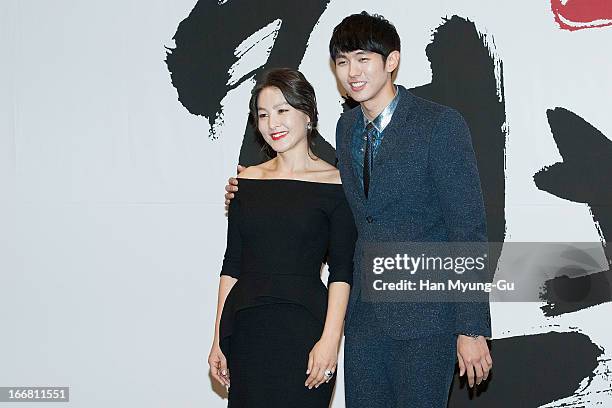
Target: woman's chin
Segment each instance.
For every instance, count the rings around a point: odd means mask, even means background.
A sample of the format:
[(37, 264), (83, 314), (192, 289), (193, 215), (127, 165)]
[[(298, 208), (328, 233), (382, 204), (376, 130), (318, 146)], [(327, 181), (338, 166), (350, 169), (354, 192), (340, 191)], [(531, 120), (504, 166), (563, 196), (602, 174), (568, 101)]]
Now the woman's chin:
[(275, 143), (270, 146), (274, 152), (275, 151), (278, 155), (279, 153), (281, 154), (286, 152), (290, 150), (295, 147), (295, 146), (288, 144), (284, 142), (279, 142)]

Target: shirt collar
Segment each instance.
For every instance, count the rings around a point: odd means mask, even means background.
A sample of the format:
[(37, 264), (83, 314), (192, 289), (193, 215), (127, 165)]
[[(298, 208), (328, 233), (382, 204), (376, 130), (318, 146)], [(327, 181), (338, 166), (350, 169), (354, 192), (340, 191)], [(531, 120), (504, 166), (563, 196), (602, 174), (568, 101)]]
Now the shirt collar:
[[(396, 108), (399, 100), (400, 94), (399, 90), (397, 86), (394, 87), (396, 92), (394, 97), (390, 103), (383, 110), (372, 122), (373, 125), (379, 133), (382, 133), (386, 127), (389, 123)], [(362, 109), (362, 114), (364, 122), (364, 128), (370, 121), (363, 112), (363, 107)]]

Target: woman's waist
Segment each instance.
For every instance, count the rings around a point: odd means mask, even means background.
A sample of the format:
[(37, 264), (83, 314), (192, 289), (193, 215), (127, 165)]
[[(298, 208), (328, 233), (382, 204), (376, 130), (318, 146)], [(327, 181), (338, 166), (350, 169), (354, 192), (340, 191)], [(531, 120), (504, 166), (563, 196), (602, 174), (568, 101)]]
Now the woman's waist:
[(309, 303), (316, 302), (321, 302), (326, 303), (327, 289), (318, 275), (277, 274), (261, 274), (251, 273), (249, 274), (241, 275), (228, 296), (231, 302), (249, 302), (256, 298), (264, 298), (264, 297), (288, 299), (300, 302), (305, 301)]
[(240, 310), (261, 305), (275, 303), (291, 303), (305, 306), (319, 321), (324, 322), (327, 306), (327, 290), (321, 279), (314, 279), (310, 276), (292, 275), (262, 275), (248, 274), (245, 276), (241, 275), (237, 282), (232, 288), (225, 301), (222, 319), (225, 323), (225, 335), (231, 331), (231, 322), (234, 314)]
[(275, 260), (271, 259), (267, 256), (259, 258), (251, 256), (244, 256), (241, 261), (240, 267), (241, 275), (253, 274), (262, 275), (285, 275), (308, 276), (313, 276), (320, 277), (322, 266), (321, 260), (305, 259), (291, 259)]
[(300, 271), (295, 271), (263, 270), (252, 269), (241, 272), (239, 279), (276, 279), (283, 280), (295, 278), (301, 280), (321, 280), (320, 270)]

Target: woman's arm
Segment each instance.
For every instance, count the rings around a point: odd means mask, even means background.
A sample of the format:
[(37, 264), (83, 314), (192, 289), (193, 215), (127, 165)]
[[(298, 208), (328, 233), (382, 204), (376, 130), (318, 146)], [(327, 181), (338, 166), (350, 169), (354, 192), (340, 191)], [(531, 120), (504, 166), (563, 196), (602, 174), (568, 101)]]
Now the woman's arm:
[(321, 338), (324, 339), (328, 339), (339, 343), (343, 333), (344, 320), (350, 292), (350, 287), (349, 283), (337, 281), (329, 284), (328, 299), (328, 306), (324, 329)]
[(322, 336), (310, 352), (307, 373), (308, 377), (305, 384), (308, 388), (317, 387), (331, 378), (324, 375), (327, 370), (336, 373), (338, 351), (343, 332), (344, 321), (352, 282), (354, 249), (357, 234), (352, 213), (343, 195), (330, 215), (330, 231), (328, 264), (329, 268), (327, 313)]
[(230, 386), (230, 377), (226, 358), (222, 352), (219, 343), (220, 339), (219, 332), (219, 325), (225, 301), (230, 291), (237, 281), (237, 279), (230, 276), (223, 275), (220, 279), (218, 293), (217, 311), (216, 316), (213, 342), (208, 360), (212, 376), (222, 385), (228, 387)]
[(220, 348), (220, 322), (225, 302), (230, 291), (239, 279), (241, 264), (242, 242), (239, 225), (240, 221), (240, 200), (237, 198), (231, 201), (228, 211), (228, 220), (227, 243), (220, 279), (218, 293), (217, 309), (215, 321), (214, 336), (208, 360), (212, 376), (223, 385), (229, 387), (230, 383), (229, 379), (230, 375), (227, 365), (227, 361)]
[(345, 282), (331, 282), (329, 285), (328, 298), (328, 305), (325, 323), (322, 335), (309, 354), (308, 369), (306, 373), (308, 377), (305, 384), (309, 389), (316, 388), (329, 379), (324, 376), (325, 370), (330, 370), (335, 373), (337, 365), (339, 347), (343, 332), (344, 320), (350, 292), (350, 285)]
[(219, 327), (221, 316), (225, 302), (227, 296), (235, 284), (239, 280), (228, 275), (222, 275), (220, 278), (218, 293), (217, 310), (215, 324), (214, 337), (213, 344), (219, 345)]

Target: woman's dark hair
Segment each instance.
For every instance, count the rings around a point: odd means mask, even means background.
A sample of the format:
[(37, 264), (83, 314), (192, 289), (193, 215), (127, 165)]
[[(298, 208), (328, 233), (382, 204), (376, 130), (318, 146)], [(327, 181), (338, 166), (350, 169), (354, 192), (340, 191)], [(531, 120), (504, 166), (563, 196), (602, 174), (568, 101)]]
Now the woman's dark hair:
[(265, 72), (252, 91), (249, 106), (251, 119), (257, 132), (257, 140), (262, 145), (262, 149), (271, 157), (275, 157), (276, 153), (265, 141), (258, 128), (258, 111), (257, 100), (260, 93), (264, 88), (271, 87), (275, 87), (280, 90), (288, 104), (307, 115), (310, 120), (310, 125), (307, 131), (307, 138), (309, 149), (312, 149), (317, 135), (316, 129), (318, 120), (318, 113), (314, 89), (301, 72), (290, 68), (279, 68)]
[(338, 54), (361, 50), (378, 53), (383, 56), (383, 62), (385, 62), (390, 53), (394, 51), (400, 51), (400, 39), (395, 27), (387, 20), (383, 16), (375, 14), (370, 15), (365, 10), (358, 14), (350, 15), (343, 19), (341, 23), (335, 27), (330, 41), (329, 48), (331, 59), (335, 60)]

